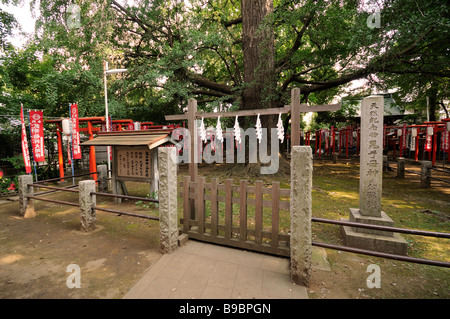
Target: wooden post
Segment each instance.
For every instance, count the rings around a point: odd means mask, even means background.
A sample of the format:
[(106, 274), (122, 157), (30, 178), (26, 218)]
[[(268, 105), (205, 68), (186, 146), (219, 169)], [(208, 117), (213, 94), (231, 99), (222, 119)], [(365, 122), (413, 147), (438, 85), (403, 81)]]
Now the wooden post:
[(218, 232), (217, 228), (218, 222), (218, 209), (217, 194), (217, 190), (218, 178), (212, 178), (211, 181), (210, 195), (211, 197), (211, 235), (213, 236), (217, 236)]
[(245, 180), (241, 180), (240, 183), (240, 195), (239, 193), (240, 199), (240, 241), (246, 241), (247, 239), (247, 181)]
[(263, 212), (263, 200), (262, 185), (263, 187), (262, 181), (256, 181), (255, 184), (255, 241), (257, 244), (261, 244), (262, 240), (262, 232)]
[(184, 219), (183, 224), (183, 229), (184, 233), (186, 233), (190, 230), (189, 223), (192, 214), (190, 210), (191, 210), (191, 206), (190, 204), (191, 202), (189, 197), (190, 191), (190, 176), (184, 176), (183, 179), (183, 214), (184, 212), (183, 219)]
[(280, 183), (278, 182), (273, 182), (272, 185), (272, 217), (272, 234), (271, 243), (272, 247), (278, 247), (278, 243), (279, 223), (279, 191)]
[(232, 207), (232, 179), (229, 179), (225, 180), (225, 238), (230, 239), (231, 239), (232, 235), (232, 212), (233, 214)]
[(189, 170), (189, 174), (193, 183), (197, 180), (198, 169), (197, 156), (197, 145), (196, 145), (198, 133), (196, 123), (196, 117), (195, 115), (197, 111), (197, 101), (194, 99), (189, 99), (188, 104), (187, 121), (188, 119), (188, 129), (190, 133), (190, 142), (189, 149), (190, 155)]
[(299, 88), (295, 88), (291, 90), (291, 148), (294, 146), (299, 146), (300, 144), (300, 90)]
[(204, 197), (204, 193), (205, 177), (199, 177), (197, 180), (197, 200), (196, 204), (198, 220), (198, 231), (200, 235), (203, 235), (204, 231), (205, 214), (204, 205), (205, 204)]
[[(197, 145), (197, 140), (198, 132), (196, 124), (197, 101), (194, 99), (188, 99), (188, 111), (187, 113), (188, 129), (190, 133), (190, 138), (189, 153), (190, 155), (188, 167), (189, 167), (189, 174), (191, 182), (197, 182), (198, 169), (197, 152), (198, 152)], [(191, 219), (196, 219), (195, 199), (189, 199), (190, 205)]]

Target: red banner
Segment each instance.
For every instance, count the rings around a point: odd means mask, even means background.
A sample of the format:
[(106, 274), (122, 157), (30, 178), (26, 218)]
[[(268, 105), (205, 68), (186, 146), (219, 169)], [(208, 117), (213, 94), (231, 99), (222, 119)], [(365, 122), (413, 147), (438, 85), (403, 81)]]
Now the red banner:
[(449, 142), (450, 136), (450, 132), (448, 131), (447, 131), (446, 127), (444, 127), (444, 131), (442, 133), (441, 141), (442, 145), (441, 146), (442, 150), (446, 151), (450, 151), (450, 140)]
[(331, 135), (330, 146), (328, 147), (333, 148), (335, 141), (335, 130), (333, 125), (331, 128)]
[(430, 152), (432, 148), (432, 138), (434, 133), (433, 126), (434, 125), (427, 125), (426, 137), (425, 146), (425, 151)]
[(406, 149), (407, 137), (407, 131), (406, 124), (403, 124), (402, 131), (402, 150), (405, 150)]
[(32, 169), (31, 166), (31, 162), (29, 153), (27, 137), (26, 133), (26, 129), (24, 119), (23, 108), (21, 105), (21, 111), (20, 115), (21, 119), (21, 137), (22, 151), (26, 173), (31, 173)]
[(30, 130), (31, 140), (33, 151), (33, 157), (35, 162), (45, 162), (44, 146), (44, 142), (43, 119), (43, 111), (33, 111), (35, 110), (29, 112), (30, 118)]
[(79, 127), (78, 108), (77, 104), (72, 104), (70, 107), (70, 116), (72, 124), (72, 143), (73, 159), (81, 159), (81, 153), (80, 140)]

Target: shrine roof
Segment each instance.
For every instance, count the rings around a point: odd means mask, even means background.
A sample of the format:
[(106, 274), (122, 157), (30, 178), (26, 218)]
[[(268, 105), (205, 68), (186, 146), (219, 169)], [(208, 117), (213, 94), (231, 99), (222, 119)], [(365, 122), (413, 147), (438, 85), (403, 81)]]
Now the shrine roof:
[(99, 133), (96, 137), (88, 141), (84, 142), (79, 145), (84, 146), (147, 146), (152, 149), (165, 143), (170, 141), (170, 135), (173, 129), (163, 129), (159, 130), (129, 131), (123, 131), (103, 132)]

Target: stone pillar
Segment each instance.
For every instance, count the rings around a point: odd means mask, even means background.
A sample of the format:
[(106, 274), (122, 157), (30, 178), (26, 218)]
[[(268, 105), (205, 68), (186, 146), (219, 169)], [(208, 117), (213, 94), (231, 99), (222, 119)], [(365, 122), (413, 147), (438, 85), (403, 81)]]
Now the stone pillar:
[(107, 193), (108, 191), (108, 178), (107, 165), (99, 165), (97, 166), (98, 176), (98, 186), (99, 192), (102, 192)]
[(290, 236), (291, 280), (297, 284), (309, 286), (311, 271), (312, 240), (311, 235), (312, 201), (311, 191), (312, 189), (312, 173), (313, 169), (312, 158), (312, 149), (308, 146), (293, 146), (291, 154), (291, 189), (290, 212)]
[[(361, 135), (360, 170), (360, 209), (350, 208), (350, 212), (349, 221), (358, 223), (379, 225), (386, 226), (394, 226), (394, 221), (381, 209), (382, 201), (383, 147), (383, 130), (384, 100), (384, 96), (372, 96), (362, 100), (361, 111)], [(367, 229), (356, 227), (342, 226), (341, 231), (343, 235), (345, 244), (352, 247), (389, 253), (402, 255), (406, 255), (407, 247), (407, 242), (397, 233)]]
[(421, 164), (421, 178), (420, 176), (421, 181), (420, 183), (421, 187), (426, 188), (430, 187), (431, 185), (431, 174), (432, 162), (430, 161), (422, 161)]
[(33, 175), (20, 175), (18, 181), (19, 185), (20, 211), (21, 216), (28, 218), (35, 217), (36, 213), (34, 209), (34, 199), (28, 199), (28, 195), (34, 196), (34, 188), (26, 185), (33, 183)]
[(154, 199), (158, 199), (159, 197), (159, 181), (158, 160), (158, 149), (153, 149), (150, 151), (151, 161), (151, 172), (150, 193), (150, 197)]
[(83, 231), (93, 231), (96, 227), (96, 215), (95, 210), (91, 209), (96, 206), (96, 196), (90, 193), (96, 191), (95, 186), (95, 180), (85, 180), (79, 182), (79, 199), (80, 207), (81, 227)]
[(361, 139), (360, 162), (360, 197), (359, 206), (361, 214), (365, 216), (381, 217), (382, 180), (383, 150), (383, 129), (384, 99), (382, 96), (374, 96), (363, 99), (361, 106)]
[(398, 157), (397, 160), (397, 177), (400, 178), (405, 178), (405, 158), (403, 157)]
[(159, 187), (159, 214), (160, 236), (160, 244), (161, 252), (165, 254), (170, 253), (176, 250), (178, 243), (177, 205), (177, 172), (176, 147), (159, 147), (158, 150)]

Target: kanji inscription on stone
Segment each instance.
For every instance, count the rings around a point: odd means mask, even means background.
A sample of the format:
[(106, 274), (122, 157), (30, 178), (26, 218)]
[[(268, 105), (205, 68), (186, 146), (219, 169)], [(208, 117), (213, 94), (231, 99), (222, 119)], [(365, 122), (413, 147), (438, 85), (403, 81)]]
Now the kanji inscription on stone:
[(360, 175), (360, 213), (365, 216), (381, 217), (382, 182), (383, 130), (384, 96), (372, 96), (362, 100), (361, 111), (361, 130)]

